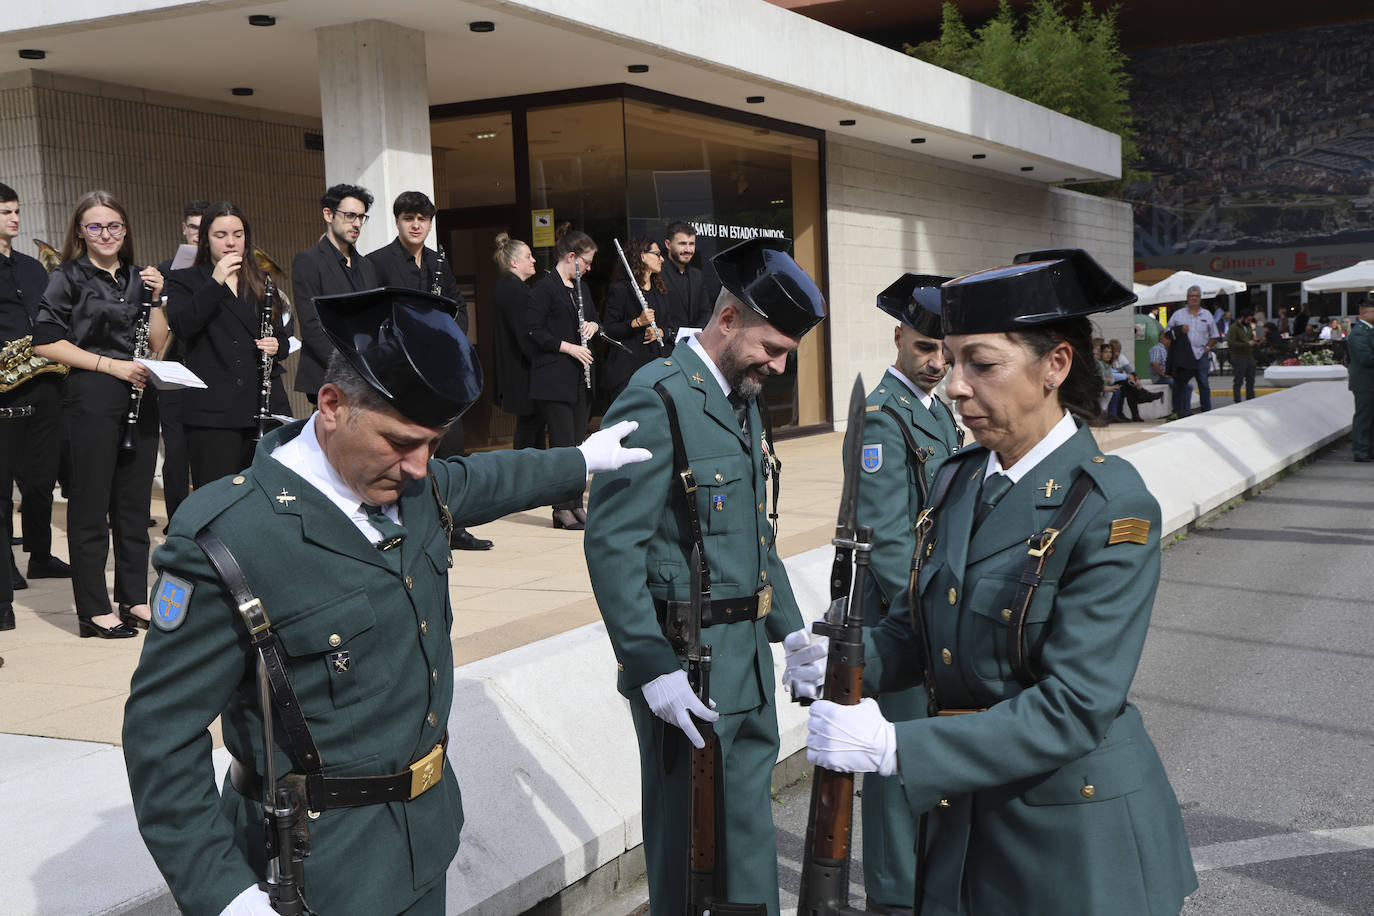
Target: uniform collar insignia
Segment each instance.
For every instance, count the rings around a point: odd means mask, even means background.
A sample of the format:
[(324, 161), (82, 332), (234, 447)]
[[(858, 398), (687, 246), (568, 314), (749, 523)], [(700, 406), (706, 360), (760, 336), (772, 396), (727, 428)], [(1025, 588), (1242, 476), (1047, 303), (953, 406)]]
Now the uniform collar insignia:
[(283, 487), (282, 491), (274, 499), (284, 506), (296, 501), (297, 497), (287, 492), (287, 490)]

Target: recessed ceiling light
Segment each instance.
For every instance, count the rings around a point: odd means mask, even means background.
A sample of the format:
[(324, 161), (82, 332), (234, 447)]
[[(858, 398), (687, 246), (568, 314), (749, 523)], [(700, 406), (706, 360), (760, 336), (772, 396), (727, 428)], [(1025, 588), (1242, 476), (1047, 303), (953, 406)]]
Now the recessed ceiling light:
[(649, 65), (645, 64), (635, 64), (627, 66), (627, 72), (634, 74), (638, 74), (647, 73), (649, 70)]
[(913, 144), (922, 144), (926, 142), (926, 138), (921, 137), (911, 138), (910, 142)]
[(473, 134), (473, 138), (479, 140), (486, 140), (495, 138), (498, 134), (494, 131), (481, 131)]
[(262, 14), (253, 14), (248, 17), (248, 21), (251, 26), (260, 27), (273, 27), (276, 23), (276, 17), (272, 15)]
[(254, 95), (254, 90), (249, 87), (234, 87), (231, 90), (231, 95), (243, 97)]
[(759, 104), (764, 103), (765, 97), (761, 95), (751, 96), (746, 98), (746, 102), (750, 104)]
[(17, 54), (21, 59), (28, 60), (42, 60), (46, 58), (46, 51), (38, 49), (20, 49)]
[(853, 126), (857, 123), (855, 119), (843, 119), (839, 121), (839, 126)]
[(1034, 166), (1023, 166), (1019, 169), (1023, 172), (1028, 172), (1034, 170)]
[(977, 154), (973, 154), (971, 158), (975, 160), (979, 160), (987, 158), (987, 154), (979, 153)]
[(494, 23), (490, 21), (474, 21), (469, 23), (469, 30), (475, 33), (489, 33), (494, 31), (495, 27)]
[(775, 199), (770, 201), (770, 205), (783, 205), (786, 201), (783, 199)]

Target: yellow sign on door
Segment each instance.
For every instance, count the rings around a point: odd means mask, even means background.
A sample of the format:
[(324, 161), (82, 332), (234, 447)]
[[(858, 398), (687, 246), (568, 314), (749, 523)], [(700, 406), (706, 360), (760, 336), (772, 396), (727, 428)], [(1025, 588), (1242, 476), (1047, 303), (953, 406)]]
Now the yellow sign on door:
[(535, 209), (531, 211), (532, 219), (532, 235), (531, 248), (546, 248), (555, 246), (554, 209)]

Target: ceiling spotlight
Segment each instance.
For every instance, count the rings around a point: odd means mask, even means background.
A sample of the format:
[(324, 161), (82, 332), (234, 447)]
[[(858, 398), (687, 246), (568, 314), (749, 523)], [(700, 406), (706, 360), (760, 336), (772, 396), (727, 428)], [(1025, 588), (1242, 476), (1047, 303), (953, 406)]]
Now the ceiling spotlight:
[(649, 65), (645, 64), (634, 64), (627, 67), (628, 73), (637, 74), (647, 73), (649, 70)]
[(746, 102), (750, 104), (759, 104), (764, 103), (766, 97), (759, 95), (755, 96), (750, 96), (746, 98)]
[(971, 158), (975, 160), (987, 159), (987, 154), (977, 153), (978, 154), (973, 154)]
[(262, 27), (273, 27), (276, 23), (276, 17), (272, 15), (262, 14), (253, 14), (248, 17), (249, 26)]
[(38, 49), (19, 49), (18, 53), (19, 59), (30, 60), (42, 60), (46, 58), (46, 51)]
[(857, 123), (855, 119), (843, 119), (839, 121), (839, 126), (853, 126)]
[(1034, 166), (1023, 166), (1019, 168), (1023, 172), (1029, 172), (1034, 170)]
[(498, 136), (497, 132), (493, 131), (482, 131), (472, 134), (473, 138), (479, 140), (485, 140), (492, 139)]
[(469, 28), (471, 32), (478, 33), (489, 33), (494, 31), (495, 27), (494, 23), (490, 21), (474, 21), (469, 23)]
[(232, 95), (242, 97), (252, 96), (254, 93), (254, 89), (247, 87), (235, 87), (230, 90)]
[(926, 138), (921, 137), (911, 138), (910, 142), (913, 144), (922, 144), (926, 142)]

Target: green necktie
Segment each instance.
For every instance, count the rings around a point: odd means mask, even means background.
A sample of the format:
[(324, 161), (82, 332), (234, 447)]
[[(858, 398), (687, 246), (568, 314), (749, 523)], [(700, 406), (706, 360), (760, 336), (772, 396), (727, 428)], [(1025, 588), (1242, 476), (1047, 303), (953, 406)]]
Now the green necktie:
[(975, 530), (982, 522), (1000, 500), (1013, 486), (1011, 479), (1005, 473), (997, 473), (985, 479), (982, 487), (980, 504), (976, 512), (974, 524)]
[(746, 439), (748, 438), (748, 402), (736, 393), (732, 391), (728, 398), (738, 424)]
[(382, 535), (382, 539), (374, 545), (378, 550), (383, 551), (393, 566), (399, 567), (399, 554), (393, 551), (403, 541), (407, 530), (399, 524), (393, 521), (382, 511), (381, 507), (363, 503), (362, 507), (367, 516), (369, 523)]

